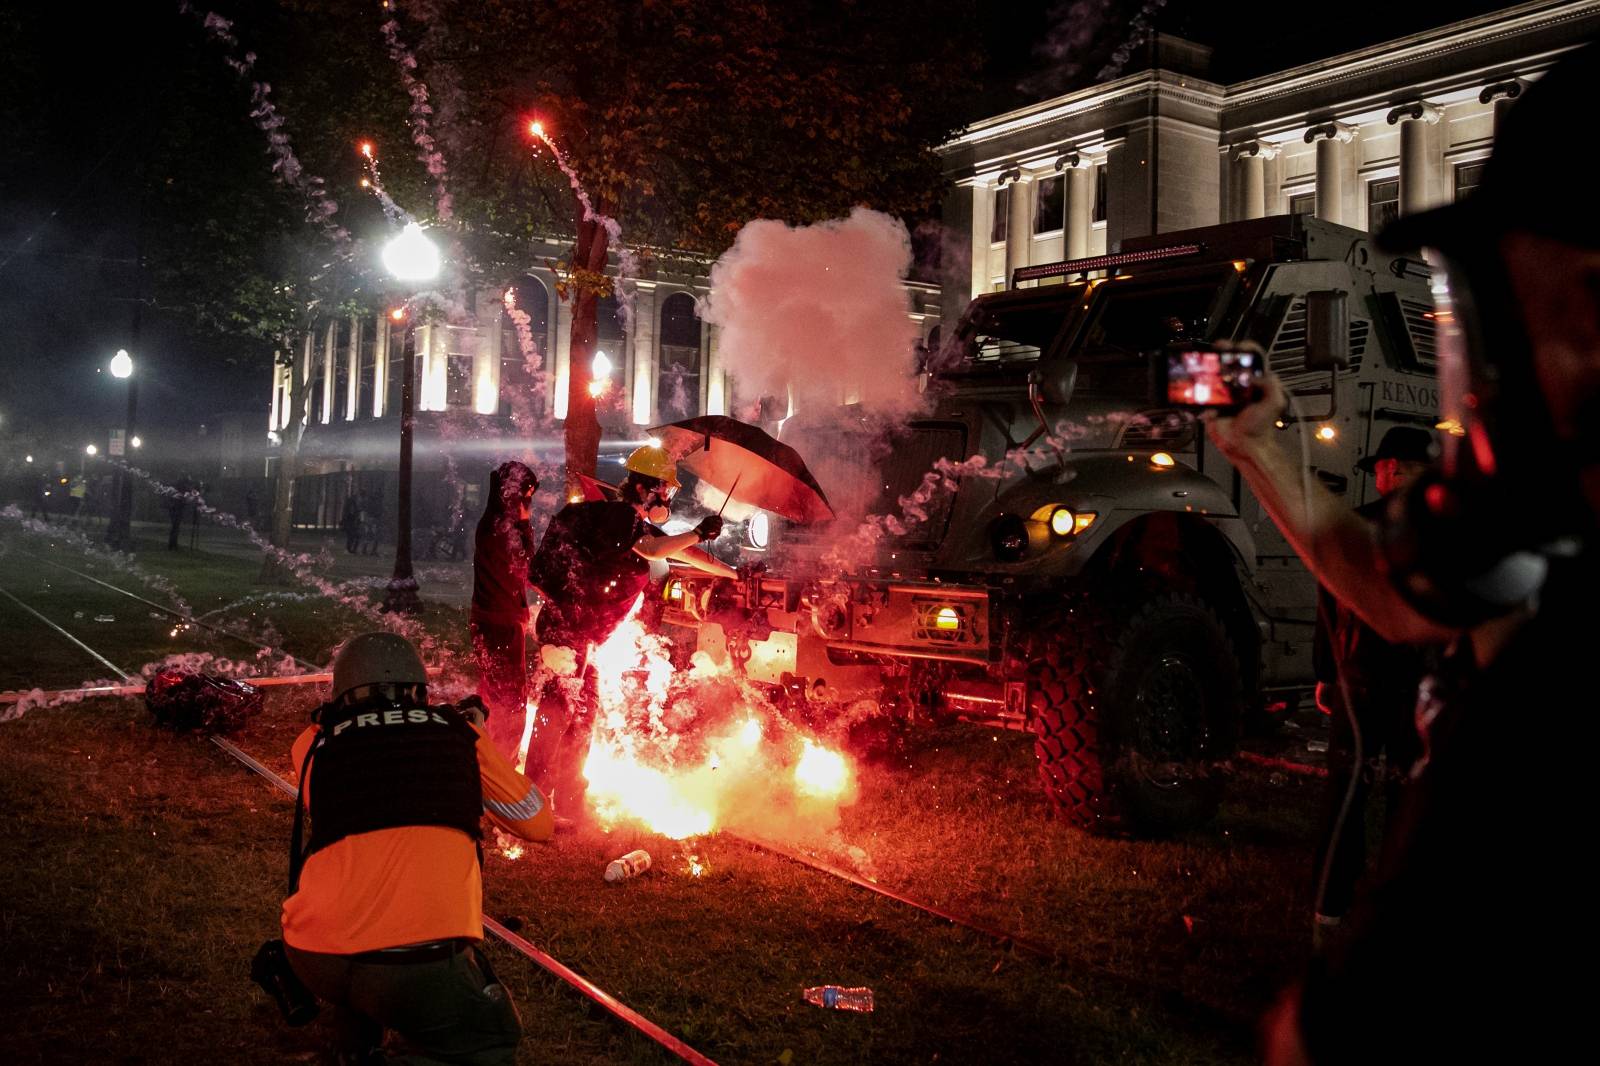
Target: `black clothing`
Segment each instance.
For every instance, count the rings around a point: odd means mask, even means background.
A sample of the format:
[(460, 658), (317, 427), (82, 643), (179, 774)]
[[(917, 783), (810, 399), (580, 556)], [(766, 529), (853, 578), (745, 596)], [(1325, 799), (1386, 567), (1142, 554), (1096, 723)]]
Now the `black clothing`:
[(513, 513), (509, 515), (497, 509), (485, 511), (476, 528), (474, 551), (474, 583), (470, 613), (474, 620), (496, 625), (525, 625), (528, 613), (527, 587), (529, 578), (529, 559), (533, 555), (531, 525)]
[[(1331, 715), (1328, 757), (1329, 779), (1313, 873), (1313, 892), (1322, 887), (1319, 913), (1336, 918), (1347, 914), (1367, 862), (1366, 821), (1367, 800), (1382, 755), (1386, 764), (1385, 811), (1391, 818), (1399, 799), (1400, 786), (1420, 752), (1414, 720), (1417, 691), (1430, 659), (1430, 649), (1387, 642), (1325, 588), (1319, 590), (1317, 625), (1314, 640), (1314, 666), (1325, 706)], [(1359, 507), (1355, 512), (1368, 521), (1377, 522), (1385, 505), (1380, 499)], [(1353, 773), (1361, 773), (1342, 827), (1338, 821)], [(1363, 766), (1356, 768), (1352, 716), (1360, 732)], [(1324, 888), (1321, 882), (1330, 849), (1334, 852)]]
[(477, 733), (454, 707), (401, 707), (378, 699), (325, 710), (321, 721), (322, 733), (310, 757), (315, 765), (317, 788), (310, 793), (311, 834), (308, 855), (345, 837), (381, 829), (417, 825), (451, 827), (479, 840), (483, 804), (476, 750)]
[(530, 579), (546, 597), (537, 624), (541, 642), (568, 646), (581, 653), (588, 643), (602, 641), (617, 627), (649, 582), (649, 562), (632, 549), (643, 537), (661, 532), (641, 517), (632, 505), (614, 500), (568, 504), (551, 519), (533, 561)]
[(528, 617), (527, 585), (534, 538), (529, 522), (521, 517), (523, 502), (537, 487), (537, 478), (525, 464), (511, 460), (498, 466), (492, 474), (488, 504), (476, 528), (473, 561), (474, 582), (469, 621), (471, 644), (479, 677), (477, 693), (491, 711), (484, 729), (502, 753), (515, 763), (526, 711), (526, 668), (525, 629)]
[(1301, 1023), (1312, 1057), (1319, 1062), (1367, 1061), (1381, 1056), (1389, 1061), (1563, 1061), (1587, 1045), (1590, 1008), (1583, 968), (1593, 946), (1589, 879), (1580, 873), (1590, 827), (1592, 762), (1597, 736), (1590, 662), (1594, 653), (1593, 598), (1600, 589), (1600, 558), (1554, 562), (1539, 610), (1482, 669), (1472, 672), (1458, 651), (1429, 679), (1417, 714), (1425, 753), (1405, 793), (1374, 891), (1356, 907), (1351, 939), (1313, 967), (1302, 995)]
[(526, 711), (527, 685), (525, 625), (521, 622), (506, 624), (491, 622), (475, 616), (469, 623), (471, 646), (479, 677), (477, 692), (490, 711), (484, 730), (492, 741), (515, 765)]

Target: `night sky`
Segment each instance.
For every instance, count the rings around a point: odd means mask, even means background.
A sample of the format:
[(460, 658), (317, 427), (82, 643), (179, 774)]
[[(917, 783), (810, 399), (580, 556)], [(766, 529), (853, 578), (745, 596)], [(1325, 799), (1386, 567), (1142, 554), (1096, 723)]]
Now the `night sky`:
[[(35, 4), (0, 15), (0, 120), (7, 130), (7, 165), (0, 174), (0, 442), (103, 440), (108, 427), (121, 424), (124, 388), (103, 369), (117, 347), (132, 347), (136, 199), (133, 178), (141, 135), (133, 101), (138, 65), (174, 61), (174, 42), (202, 32), (171, 3), (138, 2), (100, 7)], [(1506, 5), (1428, 0), (1398, 4), (1358, 0), (1339, 5), (1285, 5), (1251, 0), (1226, 4), (1174, 0), (1157, 11), (1157, 26), (1215, 47), (1214, 79), (1226, 81), (1264, 73)], [(231, 363), (229, 342), (197, 334), (173, 317), (151, 308), (144, 313), (140, 340), (141, 416), (146, 438), (179, 437), (226, 412), (262, 413), (268, 370), (261, 362)], [(1077, 62), (1089, 79), (1127, 35), (1128, 21), (1146, 5), (1116, 0), (1016, 0), (1001, 7), (985, 6), (986, 89), (965, 120), (1027, 102), (1048, 62), (1038, 47), (1065, 18), (1097, 24), (1090, 53)], [(217, 59), (217, 91), (237, 93), (239, 123), (248, 123), (244, 93)]]

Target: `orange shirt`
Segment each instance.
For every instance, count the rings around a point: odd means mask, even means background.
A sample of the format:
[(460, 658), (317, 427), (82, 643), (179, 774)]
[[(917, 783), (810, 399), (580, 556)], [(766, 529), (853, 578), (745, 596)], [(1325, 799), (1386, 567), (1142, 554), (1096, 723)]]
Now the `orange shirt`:
[[(408, 826), (347, 836), (311, 855), (304, 865), (297, 892), (284, 901), (281, 920), (285, 942), (301, 950), (337, 954), (350, 954), (447, 938), (482, 939), (481, 873), (473, 840), (459, 830), (432, 826)], [(531, 841), (548, 841), (553, 833), (553, 814), (546, 799), (528, 779), (518, 772), (477, 726), (476, 752), (485, 811), (494, 826)], [(293, 746), (294, 766), (300, 767), (320, 727), (313, 725), (303, 732)], [(301, 787), (309, 798), (309, 772)]]

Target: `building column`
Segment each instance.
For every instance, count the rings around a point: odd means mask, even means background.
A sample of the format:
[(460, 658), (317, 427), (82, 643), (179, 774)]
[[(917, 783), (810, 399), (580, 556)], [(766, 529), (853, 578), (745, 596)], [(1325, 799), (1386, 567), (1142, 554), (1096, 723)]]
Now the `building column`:
[(376, 329), (374, 352), (374, 382), (373, 417), (382, 417), (385, 412), (388, 399), (387, 390), (388, 382), (389, 342), (393, 327), (393, 320), (390, 313), (384, 313), (372, 321), (372, 328)]
[(1401, 214), (1411, 214), (1425, 209), (1429, 204), (1428, 185), (1429, 164), (1427, 126), (1436, 125), (1442, 113), (1439, 107), (1425, 101), (1417, 101), (1391, 109), (1387, 117), (1388, 125), (1400, 125), (1399, 210)]
[(1088, 257), (1095, 189), (1093, 162), (1078, 152), (1071, 152), (1059, 157), (1056, 162), (1057, 169), (1062, 172), (1065, 186), (1064, 259), (1071, 260)]
[(280, 427), (280, 419), (282, 412), (282, 384), (286, 368), (277, 360), (283, 353), (277, 352), (274, 359), (272, 379), (272, 390), (269, 417), (269, 431), (277, 431)]
[(720, 328), (713, 323), (706, 323), (704, 333), (706, 380), (705, 411), (707, 415), (725, 415), (729, 413), (730, 401), (730, 391), (719, 350)]
[(1265, 217), (1267, 213), (1265, 166), (1267, 160), (1275, 157), (1279, 151), (1275, 145), (1259, 140), (1252, 140), (1234, 145), (1231, 152), (1235, 165), (1235, 174), (1240, 183), (1239, 219), (1252, 219)]
[(478, 317), (476, 354), (474, 372), (474, 407), (479, 414), (494, 414), (499, 411), (500, 403), (502, 352), (502, 334), (499, 313), (500, 305), (494, 292), (479, 293), (478, 304), (480, 308), (494, 307), (495, 313), (481, 313)]
[(350, 327), (350, 343), (347, 353), (347, 372), (346, 395), (343, 399), (345, 421), (354, 421), (358, 416), (358, 406), (360, 375), (360, 345), (363, 326), (359, 318), (353, 317), (348, 320)]
[(656, 283), (648, 281), (636, 281), (633, 302), (631, 340), (633, 348), (632, 373), (632, 421), (637, 425), (649, 425), (655, 418), (655, 401), (656, 369), (658, 365), (657, 324), (657, 298)]
[(568, 407), (568, 389), (569, 385), (572, 311), (570, 302), (562, 298), (555, 301), (556, 312), (554, 327), (554, 352), (552, 382), (551, 409), (554, 419), (565, 419)]
[(1007, 233), (1005, 253), (1006, 287), (1012, 287), (1014, 270), (1029, 265), (1032, 239), (1033, 206), (1031, 193), (1033, 181), (1013, 169), (1009, 185)]
[(959, 315), (971, 299), (987, 289), (987, 258), (991, 220), (990, 187), (980, 178), (963, 178), (955, 183), (943, 201), (942, 220), (948, 237), (941, 250), (941, 305), (947, 314)]
[(1316, 217), (1337, 224), (1344, 224), (1343, 197), (1343, 182), (1344, 146), (1353, 140), (1354, 127), (1335, 121), (1330, 121), (1306, 130), (1304, 142), (1316, 144)]
[(323, 394), (322, 405), (322, 422), (329, 423), (333, 420), (333, 414), (336, 401), (335, 388), (334, 363), (335, 359), (336, 323), (330, 322), (326, 328), (323, 338), (323, 354), (321, 366), (322, 376), (321, 386)]
[(1518, 78), (1513, 78), (1484, 87), (1479, 94), (1479, 104), (1493, 103), (1493, 126), (1497, 138), (1506, 115), (1515, 100), (1519, 98), (1525, 86)]

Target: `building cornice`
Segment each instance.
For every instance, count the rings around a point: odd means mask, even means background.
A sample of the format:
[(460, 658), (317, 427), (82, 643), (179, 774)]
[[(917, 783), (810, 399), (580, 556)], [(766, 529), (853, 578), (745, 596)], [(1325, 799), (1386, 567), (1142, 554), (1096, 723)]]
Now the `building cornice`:
[[(1382, 73), (1386, 69), (1411, 63), (1435, 61), (1465, 50), (1586, 19), (1600, 17), (1600, 0), (1540, 0), (1454, 23), (1298, 67), (1224, 87), (1224, 106), (1230, 109), (1257, 104)], [(1575, 38), (1571, 47), (1578, 47), (1582, 40)]]
[(1130, 100), (1151, 99), (1216, 108), (1223, 103), (1223, 87), (1203, 80), (1162, 70), (1146, 70), (1103, 85), (1095, 86), (974, 123), (954, 139), (939, 146), (938, 151), (944, 152), (1007, 136)]

